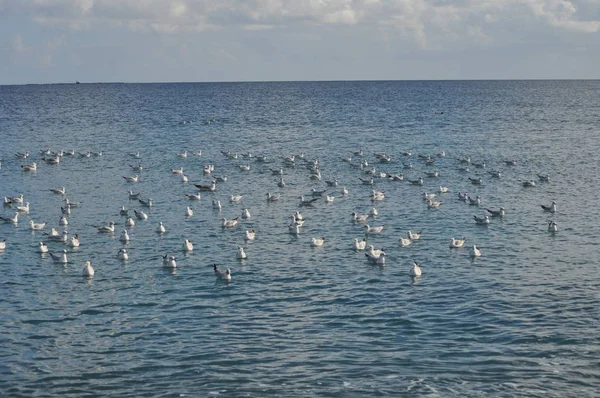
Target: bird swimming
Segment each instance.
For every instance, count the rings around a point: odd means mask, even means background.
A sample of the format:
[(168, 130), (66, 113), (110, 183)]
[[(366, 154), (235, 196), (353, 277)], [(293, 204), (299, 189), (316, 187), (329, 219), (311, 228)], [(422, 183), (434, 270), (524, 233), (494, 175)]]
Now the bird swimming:
[(224, 270), (221, 270), (215, 263), (213, 267), (215, 275), (217, 279), (227, 281), (231, 281), (232, 277), (231, 274), (231, 270), (228, 268)]

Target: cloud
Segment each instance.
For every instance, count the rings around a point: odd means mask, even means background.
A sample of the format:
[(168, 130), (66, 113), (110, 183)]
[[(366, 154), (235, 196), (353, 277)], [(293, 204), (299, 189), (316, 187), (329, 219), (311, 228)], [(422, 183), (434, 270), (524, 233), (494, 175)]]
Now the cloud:
[(94, 29), (103, 26), (121, 26), (136, 33), (155, 32), (166, 34), (175, 34), (181, 32), (200, 32), (208, 30), (276, 30), (345, 26), (371, 27), (385, 32), (385, 37), (412, 42), (424, 49), (440, 49), (453, 43), (489, 44), (497, 40), (496, 35), (503, 29), (508, 32), (521, 29), (524, 24), (546, 29), (557, 29), (580, 33), (594, 33), (600, 31), (600, 6), (597, 0), (347, 0), (221, 0), (217, 1), (187, 0), (168, 1), (162, 0), (22, 0), (14, 2), (0, 0), (0, 11), (6, 15), (16, 14), (30, 18), (43, 25), (67, 27), (74, 30)]
[(29, 47), (25, 46), (22, 39), (20, 35), (18, 35), (13, 38), (12, 43), (12, 48), (15, 53), (21, 54), (25, 53), (29, 53), (31, 50)]

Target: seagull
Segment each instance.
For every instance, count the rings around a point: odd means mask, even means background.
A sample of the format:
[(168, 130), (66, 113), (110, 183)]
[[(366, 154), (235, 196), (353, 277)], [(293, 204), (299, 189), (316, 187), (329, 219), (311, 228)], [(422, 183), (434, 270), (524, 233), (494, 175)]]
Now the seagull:
[(148, 208), (152, 208), (153, 206), (153, 202), (152, 198), (147, 199), (149, 200), (138, 199), (139, 203)]
[(424, 178), (420, 177), (416, 180), (409, 180), (409, 182), (413, 185), (417, 185), (422, 186), (424, 184), (423, 179)]
[(353, 219), (353, 221), (358, 222), (366, 222), (369, 216), (369, 214), (358, 214), (354, 212), (352, 212), (351, 215)]
[(60, 255), (56, 255), (50, 252), (49, 253), (54, 263), (63, 263), (63, 264), (68, 262), (67, 254), (67, 250), (65, 249), (64, 248), (62, 252)]
[(531, 180), (525, 180), (521, 182), (523, 187), (535, 187), (536, 185), (535, 181)]
[(414, 233), (409, 230), (407, 233), (408, 238), (411, 240), (416, 240), (420, 239), (422, 233), (421, 231), (417, 232)]
[(326, 194), (327, 189), (322, 190), (318, 191), (316, 189), (312, 188), (311, 191), (311, 195), (314, 197), (321, 197), (325, 192)]
[(385, 197), (385, 193), (382, 191), (380, 191), (372, 190), (371, 196), (371, 200), (375, 201), (379, 201), (384, 199)]
[(303, 221), (304, 219), (303, 215), (298, 211), (297, 210), (293, 216), (295, 220), (299, 221)]
[(29, 223), (31, 229), (34, 230), (41, 230), (45, 227), (47, 223), (46, 222), (36, 223), (32, 220), (30, 220)]
[(118, 258), (121, 260), (128, 260), (129, 257), (127, 252), (126, 249), (122, 248), (118, 250)]
[(372, 207), (369, 211), (368, 215), (374, 217), (378, 216), (379, 212), (378, 211), (375, 207)]
[(241, 201), (243, 196), (244, 195), (231, 195), (230, 200), (233, 203), (237, 203)]
[(52, 226), (50, 233), (44, 232), (44, 236), (45, 235), (49, 237), (58, 237), (59, 235), (59, 233), (57, 229), (53, 227)]
[(72, 236), (69, 242), (69, 245), (72, 247), (79, 247), (80, 245), (80, 240), (78, 235), (76, 234), (73, 236)]
[(501, 206), (499, 210), (484, 209), (488, 212), (489, 212), (492, 217), (501, 217), (501, 218), (505, 216), (505, 209), (502, 207)]
[(95, 272), (92, 266), (92, 265), (91, 261), (86, 261), (82, 271), (82, 275), (85, 277), (93, 277)]
[(108, 225), (109, 226), (97, 226), (98, 232), (107, 233), (113, 233), (115, 229), (115, 223), (114, 221), (110, 221)]
[(215, 191), (216, 189), (216, 183), (213, 179), (213, 181), (210, 185), (194, 184), (200, 191)]
[(222, 270), (215, 265), (217, 264), (214, 264), (214, 272), (216, 277), (220, 280), (231, 281), (232, 277), (231, 276), (231, 270), (228, 268), (224, 270)]
[(37, 169), (37, 164), (38, 163), (34, 162), (30, 164), (21, 165), (21, 167), (23, 171), (36, 171)]
[(228, 176), (215, 176), (213, 177), (216, 182), (226, 182), (228, 178), (226, 177)]
[(467, 202), (469, 197), (467, 192), (461, 193), (462, 192), (458, 192), (458, 199)]
[(4, 250), (6, 247), (6, 240), (4, 240), (0, 242), (0, 250)]
[(184, 251), (188, 252), (193, 251), (193, 245), (191, 241), (187, 239), (184, 239), (183, 247), (183, 251)]
[(212, 203), (213, 208), (219, 210), (217, 211), (221, 211), (222, 208), (220, 200), (213, 200)]
[(156, 231), (157, 233), (161, 233), (161, 234), (166, 232), (166, 228), (164, 227), (163, 222), (159, 222), (159, 226), (158, 226)]
[(356, 238), (354, 238), (354, 249), (357, 251), (361, 251), (365, 250), (367, 241), (366, 242), (366, 238), (364, 238), (361, 240), (360, 241)]
[(247, 255), (243, 247), (238, 247), (237, 249), (237, 253), (236, 258), (242, 260), (247, 259)]
[(437, 178), (440, 175), (438, 170), (434, 170), (436, 171), (430, 172), (425, 171), (424, 173), (425, 173), (427, 177)]
[(120, 241), (124, 243), (129, 242), (130, 238), (129, 234), (128, 234), (127, 230), (123, 230), (119, 238)]
[(326, 200), (325, 198), (326, 203), (330, 204), (334, 202), (335, 198), (335, 197), (330, 195), (326, 195)]
[(363, 184), (368, 185), (372, 185), (374, 184), (374, 180), (371, 176), (371, 178), (365, 178), (367, 179), (359, 178), (362, 183)]
[(72, 205), (68, 204), (64, 207), (61, 206), (61, 213), (67, 216), (70, 216), (71, 214), (71, 206)]
[(426, 200), (430, 200), (435, 199), (433, 198), (437, 195), (434, 193), (429, 193), (425, 192), (424, 194), (423, 192), (423, 199)]
[(440, 201), (436, 201), (429, 199), (427, 204), (428, 208), (432, 209), (439, 208), (442, 204), (442, 202)]
[(48, 251), (48, 247), (45, 242), (43, 242), (43, 241), (39, 243), (39, 252), (42, 253), (47, 253)]
[(339, 184), (339, 183), (336, 177), (332, 180), (326, 180), (325, 183), (329, 186), (333, 187), (337, 187)]
[(347, 194), (348, 196), (349, 192), (347, 188), (346, 187), (342, 187), (342, 195), (346, 196)]
[(169, 171), (173, 174), (183, 175), (183, 167), (179, 168), (181, 169), (172, 169)]
[(556, 206), (556, 202), (554, 200), (549, 206), (543, 205), (541, 205), (542, 209), (545, 211), (555, 213), (557, 210)]
[(449, 192), (449, 187), (445, 186), (440, 186), (439, 188), (439, 192), (441, 193), (445, 193)]
[(300, 227), (302, 226), (296, 223), (293, 223), (289, 225), (288, 228), (290, 234), (296, 235), (300, 234)]
[(464, 244), (466, 240), (466, 238), (464, 237), (460, 239), (457, 239), (451, 238), (449, 246), (451, 248), (461, 248)]
[(66, 193), (66, 188), (64, 187), (60, 187), (62, 188), (51, 188), (50, 191), (56, 194), (61, 195), (65, 195)]
[(278, 193), (274, 194), (267, 193), (267, 201), (275, 201), (280, 199), (281, 195), (281, 194)]
[(132, 176), (123, 176), (123, 177), (127, 183), (128, 182), (137, 183), (139, 180), (139, 175), (136, 175)]
[(374, 257), (376, 257), (380, 255), (380, 254), (384, 252), (383, 248), (381, 249), (374, 249), (374, 247), (373, 245), (369, 245), (367, 248), (370, 255)]
[(548, 232), (554, 233), (558, 232), (558, 230), (557, 223), (551, 220), (548, 224)]
[(549, 182), (550, 177), (549, 174), (541, 175), (543, 174), (537, 174), (538, 179), (542, 182)]
[(385, 260), (386, 256), (385, 252), (381, 252), (380, 255), (376, 256), (374, 256), (369, 253), (365, 253), (365, 255), (369, 262), (374, 264), (381, 265), (385, 265)]
[(277, 182), (278, 187), (282, 188), (286, 185), (283, 179), (283, 177), (281, 177), (278, 182), (278, 184)]
[(139, 220), (146, 220), (148, 219), (148, 215), (143, 211), (139, 210), (141, 211), (134, 210), (134, 213)]
[(59, 225), (65, 226), (68, 225), (68, 220), (65, 216), (61, 216), (59, 219)]
[(18, 152), (14, 155), (18, 158), (25, 159), (29, 157), (30, 155), (30, 153), (28, 152)]
[(472, 246), (470, 250), (470, 256), (473, 257), (480, 257), (481, 255), (481, 251), (476, 245), (472, 245)]
[(140, 153), (138, 150), (137, 152), (129, 153), (129, 156), (131, 156), (135, 158), (140, 158)]
[(190, 200), (200, 200), (201, 198), (201, 194), (199, 193), (197, 194), (185, 194), (186, 198)]
[(516, 159), (511, 159), (513, 160), (505, 160), (505, 164), (509, 166), (516, 166), (517, 164), (517, 163)]
[(230, 219), (223, 218), (221, 219), (222, 223), (222, 227), (227, 228), (235, 227), (237, 225), (239, 216), (234, 217), (236, 218)]
[(488, 174), (495, 178), (501, 178), (501, 171), (499, 170), (490, 170), (492, 171), (488, 171)]
[(249, 219), (251, 218), (251, 214), (249, 210), (246, 208), (242, 210), (242, 218), (245, 219)]
[(129, 196), (128, 196), (130, 200), (135, 200), (140, 198), (141, 194), (142, 193), (135, 193), (131, 190), (129, 190), (128, 193)]
[(81, 202), (71, 202), (68, 198), (64, 198), (65, 206), (66, 207), (70, 208), (74, 207), (78, 207), (81, 206)]
[(412, 243), (412, 239), (408, 238), (399, 237), (399, 242), (400, 246), (404, 247), (408, 246)]
[(175, 269), (177, 266), (175, 257), (173, 256), (168, 257), (168, 259), (166, 255), (163, 258), (163, 266), (167, 268)]
[(468, 196), (468, 200), (470, 205), (475, 205), (479, 206), (481, 203), (481, 198), (478, 194), (475, 198)]
[(193, 214), (193, 209), (191, 207), (187, 206), (185, 210), (185, 213), (186, 217), (190, 217), (193, 216), (194, 212)]
[(255, 238), (255, 230), (246, 230), (245, 233), (245, 240), (254, 240)]
[(319, 199), (318, 197), (309, 199), (304, 199), (304, 197), (302, 196), (300, 196), (300, 206), (312, 206), (314, 202), (318, 200)]
[(0, 221), (1, 220), (7, 223), (17, 224), (18, 222), (19, 213), (17, 212), (14, 213), (16, 214), (12, 217), (0, 217)]
[(188, 152), (186, 151), (182, 151), (184, 152), (178, 153), (177, 152), (176, 156), (182, 158), (187, 158), (188, 154)]
[(129, 217), (127, 218), (125, 223), (127, 227), (133, 227), (135, 226), (135, 222), (133, 218), (131, 217)]
[(469, 181), (470, 180), (472, 184), (477, 185), (481, 185), (483, 184), (483, 180), (482, 177), (478, 177), (474, 178), (469, 177)]
[(320, 237), (314, 238), (315, 237), (311, 238), (311, 246), (316, 247), (320, 247), (324, 245), (325, 239), (324, 237)]
[(138, 165), (129, 165), (135, 173), (136, 172), (141, 172), (143, 170), (143, 166), (140, 164)]
[(479, 217), (474, 215), (473, 217), (475, 221), (477, 224), (486, 225), (490, 223), (490, 221), (489, 216), (486, 215), (482, 217)]
[(422, 275), (422, 271), (420, 266), (417, 262), (413, 261), (413, 264), (410, 270), (409, 271), (409, 275), (412, 277), (419, 277)]
[(385, 226), (385, 224), (378, 226), (374, 226), (372, 227), (367, 224), (364, 227), (366, 235), (367, 234), (376, 234), (381, 233), (383, 229)]

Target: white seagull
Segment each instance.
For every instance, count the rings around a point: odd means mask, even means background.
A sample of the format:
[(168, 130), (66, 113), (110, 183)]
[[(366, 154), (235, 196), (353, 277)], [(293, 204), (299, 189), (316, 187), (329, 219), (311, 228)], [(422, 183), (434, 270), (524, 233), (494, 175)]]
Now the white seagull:
[(107, 226), (97, 226), (98, 232), (107, 233), (113, 233), (115, 230), (115, 222), (111, 220)]
[(320, 247), (324, 245), (325, 239), (324, 237), (320, 237), (314, 238), (315, 237), (311, 238), (311, 246), (316, 247)]
[(50, 255), (53, 261), (53, 262), (58, 263), (63, 263), (63, 264), (68, 262), (67, 254), (67, 250), (65, 249), (63, 249), (62, 253), (59, 255), (54, 255), (53, 253), (49, 252)]
[(45, 242), (43, 242), (43, 241), (39, 243), (39, 252), (42, 253), (47, 253), (48, 251), (48, 247)]
[(215, 265), (217, 264), (214, 264), (214, 272), (216, 277), (220, 280), (231, 281), (232, 277), (231, 276), (231, 270), (228, 268), (224, 270), (222, 270)]
[(34, 230), (41, 230), (45, 227), (47, 223), (46, 222), (36, 223), (32, 220), (30, 220), (29, 223), (31, 229)]
[(166, 232), (166, 229), (164, 225), (163, 226), (163, 222), (159, 222), (159, 224), (157, 228), (156, 232), (161, 234)]
[(466, 239), (464, 236), (463, 238), (457, 239), (451, 238), (449, 246), (451, 248), (461, 248), (464, 244), (466, 240)]
[(193, 216), (194, 212), (193, 214), (193, 209), (191, 207), (187, 206), (185, 210), (185, 213), (186, 217), (190, 217)]
[(247, 259), (247, 255), (243, 247), (239, 246), (237, 249), (237, 253), (236, 258), (241, 260), (246, 259)]
[(75, 234), (75, 235), (71, 237), (69, 241), (69, 245), (72, 247), (79, 247), (80, 245), (80, 240), (78, 234)]
[(193, 251), (193, 245), (191, 241), (187, 239), (184, 239), (183, 247), (183, 251), (188, 252)]
[(365, 237), (363, 239), (359, 241), (357, 238), (354, 238), (353, 243), (354, 241), (354, 249), (357, 251), (361, 251), (365, 250), (367, 242)]
[(412, 239), (408, 238), (399, 237), (399, 242), (400, 246), (404, 247), (408, 246), (412, 243)]
[(557, 223), (551, 220), (548, 224), (548, 231), (552, 233), (554, 233), (558, 232), (558, 230)]
[(93, 277), (95, 272), (93, 267), (91, 261), (86, 261), (82, 271), (82, 275), (85, 277)]
[(255, 230), (246, 230), (245, 233), (245, 240), (254, 240), (255, 238)]
[(66, 193), (66, 188), (64, 187), (60, 187), (62, 188), (52, 188), (49, 190), (55, 194), (61, 195), (65, 195)]
[(237, 225), (239, 216), (234, 217), (236, 218), (230, 219), (223, 218), (221, 219), (222, 225), (222, 227), (227, 228), (235, 227)]
[(479, 224), (486, 225), (490, 223), (490, 221), (489, 216), (486, 215), (482, 217), (479, 217), (474, 215), (473, 217), (476, 223)]
[(415, 261), (413, 261), (413, 264), (410, 270), (409, 271), (409, 275), (412, 277), (418, 277), (422, 275), (422, 271), (420, 265)]
[(129, 242), (130, 238), (129, 234), (128, 234), (127, 230), (123, 230), (119, 238), (120, 241), (124, 243)]
[(139, 220), (146, 220), (148, 219), (148, 215), (143, 211), (139, 210), (141, 211), (134, 210), (134, 213)]
[(481, 251), (476, 245), (472, 245), (472, 246), (470, 250), (470, 256), (473, 257), (477, 257), (481, 256)]
[(555, 213), (557, 210), (556, 202), (554, 200), (549, 206), (543, 205), (541, 205), (542, 209), (545, 211)]
[(118, 250), (118, 258), (121, 260), (128, 260), (128, 256), (129, 257), (127, 252), (126, 249), (122, 248)]
[(373, 264), (380, 265), (385, 265), (386, 257), (386, 256), (385, 252), (381, 252), (379, 256), (374, 256), (369, 253), (365, 253), (365, 255), (369, 262)]
[(0, 217), (0, 221), (1, 220), (7, 223), (17, 224), (18, 222), (19, 214), (17, 211), (13, 217)]
[(166, 254), (164, 258), (163, 256), (163, 266), (167, 268), (174, 269), (177, 267), (176, 260), (174, 256), (167, 257)]
[(126, 182), (130, 182), (135, 183), (139, 182), (139, 175), (135, 175), (133, 176), (123, 176)]
[(492, 217), (499, 217), (501, 218), (505, 216), (505, 209), (502, 207), (500, 207), (499, 210), (484, 209), (488, 212), (489, 212)]

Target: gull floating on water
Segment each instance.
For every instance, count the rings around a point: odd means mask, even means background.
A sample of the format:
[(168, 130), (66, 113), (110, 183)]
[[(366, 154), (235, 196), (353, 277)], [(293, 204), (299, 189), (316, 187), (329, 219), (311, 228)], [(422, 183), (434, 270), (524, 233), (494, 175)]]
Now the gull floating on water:
[(98, 232), (107, 233), (113, 233), (115, 229), (115, 222), (111, 220), (107, 226), (98, 226), (96, 227), (98, 231)]
[(152, 208), (153, 206), (153, 202), (152, 198), (148, 198), (148, 200), (138, 199), (138, 202), (144, 206), (148, 208)]
[(172, 169), (169, 171), (173, 174), (183, 175), (183, 167), (179, 168), (181, 169)]
[(379, 226), (375, 226), (371, 227), (370, 225), (366, 224), (364, 227), (366, 235), (367, 234), (377, 234), (382, 232), (385, 226), (385, 224)]
[(231, 270), (228, 268), (224, 270), (222, 270), (215, 265), (214, 263), (214, 267), (213, 267), (215, 275), (219, 280), (231, 281), (232, 277), (231, 276)]
[(481, 185), (483, 184), (483, 180), (482, 177), (478, 177), (474, 178), (469, 177), (469, 181), (470, 180), (472, 184), (477, 185)]
[(12, 217), (0, 217), (0, 221), (1, 220), (7, 223), (17, 224), (18, 223), (19, 213), (17, 212), (14, 213), (16, 214)]
[(54, 263), (63, 263), (63, 264), (68, 262), (67, 254), (67, 250), (65, 249), (64, 248), (62, 252), (60, 255), (56, 255), (50, 252), (49, 253)]
[(315, 237), (311, 238), (311, 246), (316, 247), (320, 247), (324, 245), (325, 239), (324, 237), (320, 237), (314, 238)]
[(128, 254), (126, 250), (127, 249), (121, 248), (118, 252), (118, 258), (121, 260), (128, 260)]
[(185, 213), (186, 217), (190, 217), (193, 216), (194, 212), (193, 214), (193, 209), (191, 207), (187, 206), (185, 210)]
[(82, 271), (82, 275), (85, 277), (93, 277), (95, 273), (94, 269), (93, 269), (91, 261), (86, 261)]
[(135, 200), (140, 198), (141, 194), (142, 193), (135, 193), (131, 190), (129, 190), (128, 193), (129, 196), (128, 196), (130, 200)]
[(249, 219), (251, 218), (251, 214), (249, 210), (246, 208), (242, 210), (242, 218), (245, 219)]
[(461, 248), (464, 244), (466, 240), (466, 238), (464, 237), (460, 239), (457, 239), (451, 238), (449, 246), (451, 248)]
[(413, 232), (409, 230), (407, 233), (408, 238), (411, 240), (416, 240), (420, 239), (422, 233), (421, 231), (413, 233)]
[(119, 238), (120, 241), (124, 243), (129, 242), (130, 238), (129, 234), (128, 234), (127, 230), (123, 230)]
[(470, 256), (473, 257), (477, 257), (481, 256), (481, 251), (476, 245), (472, 245), (472, 246), (470, 250)]
[(422, 177), (418, 177), (418, 179), (416, 180), (409, 180), (409, 181), (412, 185), (416, 185), (421, 186), (424, 184), (423, 179)]
[(404, 247), (408, 246), (412, 243), (412, 239), (408, 238), (399, 237), (399, 242), (400, 246)]
[(256, 234), (255, 230), (246, 230), (245, 233), (245, 240), (254, 240), (255, 238), (255, 234)]
[(21, 167), (23, 171), (36, 171), (37, 169), (37, 164), (38, 163), (34, 162), (30, 164), (21, 165)]
[(414, 260), (412, 266), (409, 271), (409, 275), (412, 277), (419, 277), (422, 275), (422, 271), (420, 265), (415, 261)]
[(69, 245), (72, 247), (79, 247), (80, 245), (80, 240), (78, 234), (73, 235), (69, 241)]
[(137, 219), (142, 220), (146, 220), (148, 219), (148, 215), (143, 211), (139, 210), (141, 211), (134, 210), (134, 214), (136, 215)]
[(430, 198), (427, 202), (427, 204), (428, 208), (433, 209), (439, 208), (443, 203), (440, 201), (435, 201), (431, 199)]
[(126, 182), (130, 182), (135, 183), (139, 182), (139, 175), (135, 175), (133, 176), (123, 176)]
[(281, 195), (282, 194), (277, 193), (273, 194), (267, 193), (267, 201), (275, 201), (280, 199)]
[(219, 210), (217, 211), (221, 211), (222, 207), (220, 200), (213, 200), (212, 203), (213, 208)]
[(39, 243), (38, 249), (40, 253), (47, 253), (48, 251), (48, 247), (45, 242), (43, 242), (43, 241)]
[(5, 250), (6, 248), (6, 240), (2, 240), (0, 243), (0, 250)]
[(56, 194), (61, 195), (65, 195), (66, 193), (66, 189), (64, 186), (60, 188), (51, 188), (50, 191)]
[(69, 224), (68, 220), (65, 216), (61, 216), (59, 219), (59, 225), (65, 226)]
[(486, 225), (490, 223), (490, 221), (489, 216), (486, 215), (482, 217), (479, 217), (474, 215), (473, 217), (476, 223), (477, 224)]
[(549, 182), (550, 178), (549, 174), (541, 175), (543, 174), (537, 174), (538, 179), (542, 182)]
[(201, 198), (201, 193), (196, 193), (198, 194), (185, 194), (186, 198), (190, 200), (200, 200)]
[(365, 255), (369, 262), (373, 264), (380, 265), (385, 265), (386, 258), (386, 254), (385, 252), (381, 252), (378, 256), (374, 256), (370, 253), (365, 253)]
[(364, 238), (361, 240), (360, 241), (356, 238), (354, 238), (354, 249), (358, 251), (362, 251), (365, 250), (367, 242), (366, 238)]
[(163, 226), (163, 222), (159, 222), (159, 224), (157, 228), (157, 233), (161, 233), (161, 234), (166, 232), (166, 229), (164, 225)]
[(477, 206), (481, 205), (481, 198), (478, 194), (475, 198), (468, 196), (468, 200), (470, 205), (477, 205)]
[(312, 206), (316, 200), (317, 201), (319, 199), (318, 197), (309, 199), (306, 199), (302, 196), (300, 196), (300, 206)]
[(542, 209), (545, 211), (555, 213), (557, 210), (556, 202), (554, 200), (549, 206), (543, 205), (541, 205)]
[(133, 218), (131, 217), (129, 217), (127, 218), (125, 223), (127, 227), (133, 227), (135, 226), (135, 222)]
[(36, 223), (32, 220), (30, 220), (29, 223), (31, 229), (34, 230), (41, 230), (45, 227), (47, 223), (46, 222)]
[(184, 239), (183, 247), (183, 251), (184, 251), (188, 252), (193, 251), (193, 246), (192, 242), (188, 239)]
[(501, 206), (499, 210), (494, 210), (486, 208), (485, 210), (490, 213), (491, 216), (494, 217), (504, 217), (505, 215), (505, 209), (502, 207)]
[(177, 267), (176, 260), (174, 256), (169, 256), (168, 258), (166, 254), (163, 258), (163, 266), (166, 268), (174, 269)]
[(243, 247), (239, 246), (237, 249), (237, 251), (236, 258), (241, 260), (246, 259), (247, 259), (247, 255)]
[(360, 214), (353, 212), (351, 214), (353, 221), (358, 222), (366, 222), (369, 216), (369, 214)]
[(194, 184), (198, 190), (199, 189), (201, 191), (215, 191), (216, 189), (216, 183), (214, 180), (210, 185)]
[(558, 232), (558, 230), (557, 223), (551, 220), (548, 224), (548, 231), (552, 233), (554, 233)]
[(222, 218), (221, 220), (222, 222), (222, 227), (227, 228), (235, 227), (237, 225), (239, 216), (238, 218), (237, 215), (235, 218), (231, 219)]

